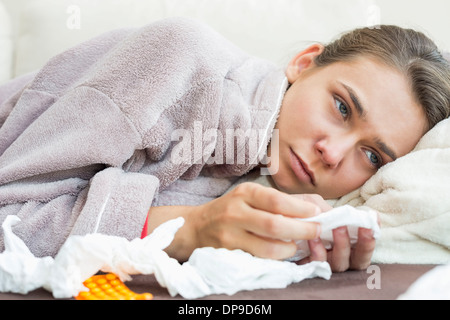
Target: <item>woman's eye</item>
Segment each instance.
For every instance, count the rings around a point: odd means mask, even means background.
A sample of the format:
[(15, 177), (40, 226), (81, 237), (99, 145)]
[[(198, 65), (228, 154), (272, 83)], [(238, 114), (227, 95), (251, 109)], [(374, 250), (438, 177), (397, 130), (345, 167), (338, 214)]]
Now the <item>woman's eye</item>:
[(365, 153), (368, 158), (370, 162), (374, 167), (379, 168), (381, 167), (382, 162), (378, 155), (373, 152), (366, 150)]
[(337, 109), (344, 119), (347, 119), (349, 116), (350, 111), (346, 105), (340, 100), (336, 98), (335, 99), (335, 104)]

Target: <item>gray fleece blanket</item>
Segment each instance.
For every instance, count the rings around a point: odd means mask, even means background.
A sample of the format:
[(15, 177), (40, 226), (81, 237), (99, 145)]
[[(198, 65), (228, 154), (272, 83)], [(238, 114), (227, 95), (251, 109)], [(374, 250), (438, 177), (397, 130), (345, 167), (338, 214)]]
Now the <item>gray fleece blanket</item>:
[[(0, 87), (0, 224), (9, 215), (16, 215), (22, 220), (13, 229), (36, 256), (54, 256), (68, 236), (98, 232), (132, 239), (140, 236), (149, 208), (156, 205), (199, 204), (221, 195), (235, 180), (256, 166), (255, 147), (259, 158), (266, 150), (287, 84), (284, 72), (268, 62), (248, 55), (207, 27), (191, 20), (176, 18), (160, 21), (138, 29), (117, 30), (83, 43), (54, 57), (39, 71), (14, 80)], [(239, 133), (249, 131), (259, 132), (256, 147), (251, 139), (239, 139)], [(230, 138), (236, 143), (226, 144), (223, 139), (230, 132), (239, 132)], [(0, 233), (0, 252), (4, 249), (3, 235)]]

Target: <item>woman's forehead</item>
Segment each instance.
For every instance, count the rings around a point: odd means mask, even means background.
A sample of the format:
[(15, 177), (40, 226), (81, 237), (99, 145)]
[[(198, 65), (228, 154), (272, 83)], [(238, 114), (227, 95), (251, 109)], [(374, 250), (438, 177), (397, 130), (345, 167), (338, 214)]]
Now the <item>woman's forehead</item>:
[(342, 84), (348, 93), (350, 100), (361, 119), (365, 119), (362, 124), (373, 130), (374, 132), (385, 145), (395, 145), (390, 149), (398, 151), (394, 152), (401, 156), (411, 151), (426, 131), (427, 125), (427, 120), (424, 110), (417, 101), (409, 82), (405, 76), (393, 68), (371, 59), (361, 59), (336, 65), (337, 82)]

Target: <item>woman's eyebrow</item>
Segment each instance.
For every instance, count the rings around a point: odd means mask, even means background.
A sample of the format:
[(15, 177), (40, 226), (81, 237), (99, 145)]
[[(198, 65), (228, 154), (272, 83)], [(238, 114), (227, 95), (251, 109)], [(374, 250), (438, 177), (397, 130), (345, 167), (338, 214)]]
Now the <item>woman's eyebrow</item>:
[[(341, 82), (339, 82), (346, 90), (350, 97), (354, 105), (360, 119), (364, 119), (366, 115), (366, 110), (362, 105), (357, 95), (353, 89), (347, 85)], [(394, 161), (398, 158), (395, 152), (382, 141), (380, 139), (376, 139), (376, 143), (378, 147), (381, 151), (387, 155)]]
[(397, 157), (396, 153), (383, 142), (379, 140), (377, 140), (376, 143), (380, 150), (386, 154), (394, 161), (398, 158)]
[(359, 99), (357, 95), (353, 89), (347, 85), (341, 82), (339, 82), (346, 90), (350, 97), (357, 111), (360, 118), (364, 118), (366, 114), (366, 112)]

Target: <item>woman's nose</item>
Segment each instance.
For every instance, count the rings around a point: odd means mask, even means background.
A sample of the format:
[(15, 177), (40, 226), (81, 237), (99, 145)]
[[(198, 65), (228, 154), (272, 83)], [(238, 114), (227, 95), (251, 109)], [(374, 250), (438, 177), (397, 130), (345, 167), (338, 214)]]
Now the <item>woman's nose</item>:
[(341, 137), (338, 139), (325, 138), (316, 142), (315, 147), (316, 151), (324, 164), (331, 169), (336, 169), (350, 151), (354, 143), (350, 137)]

